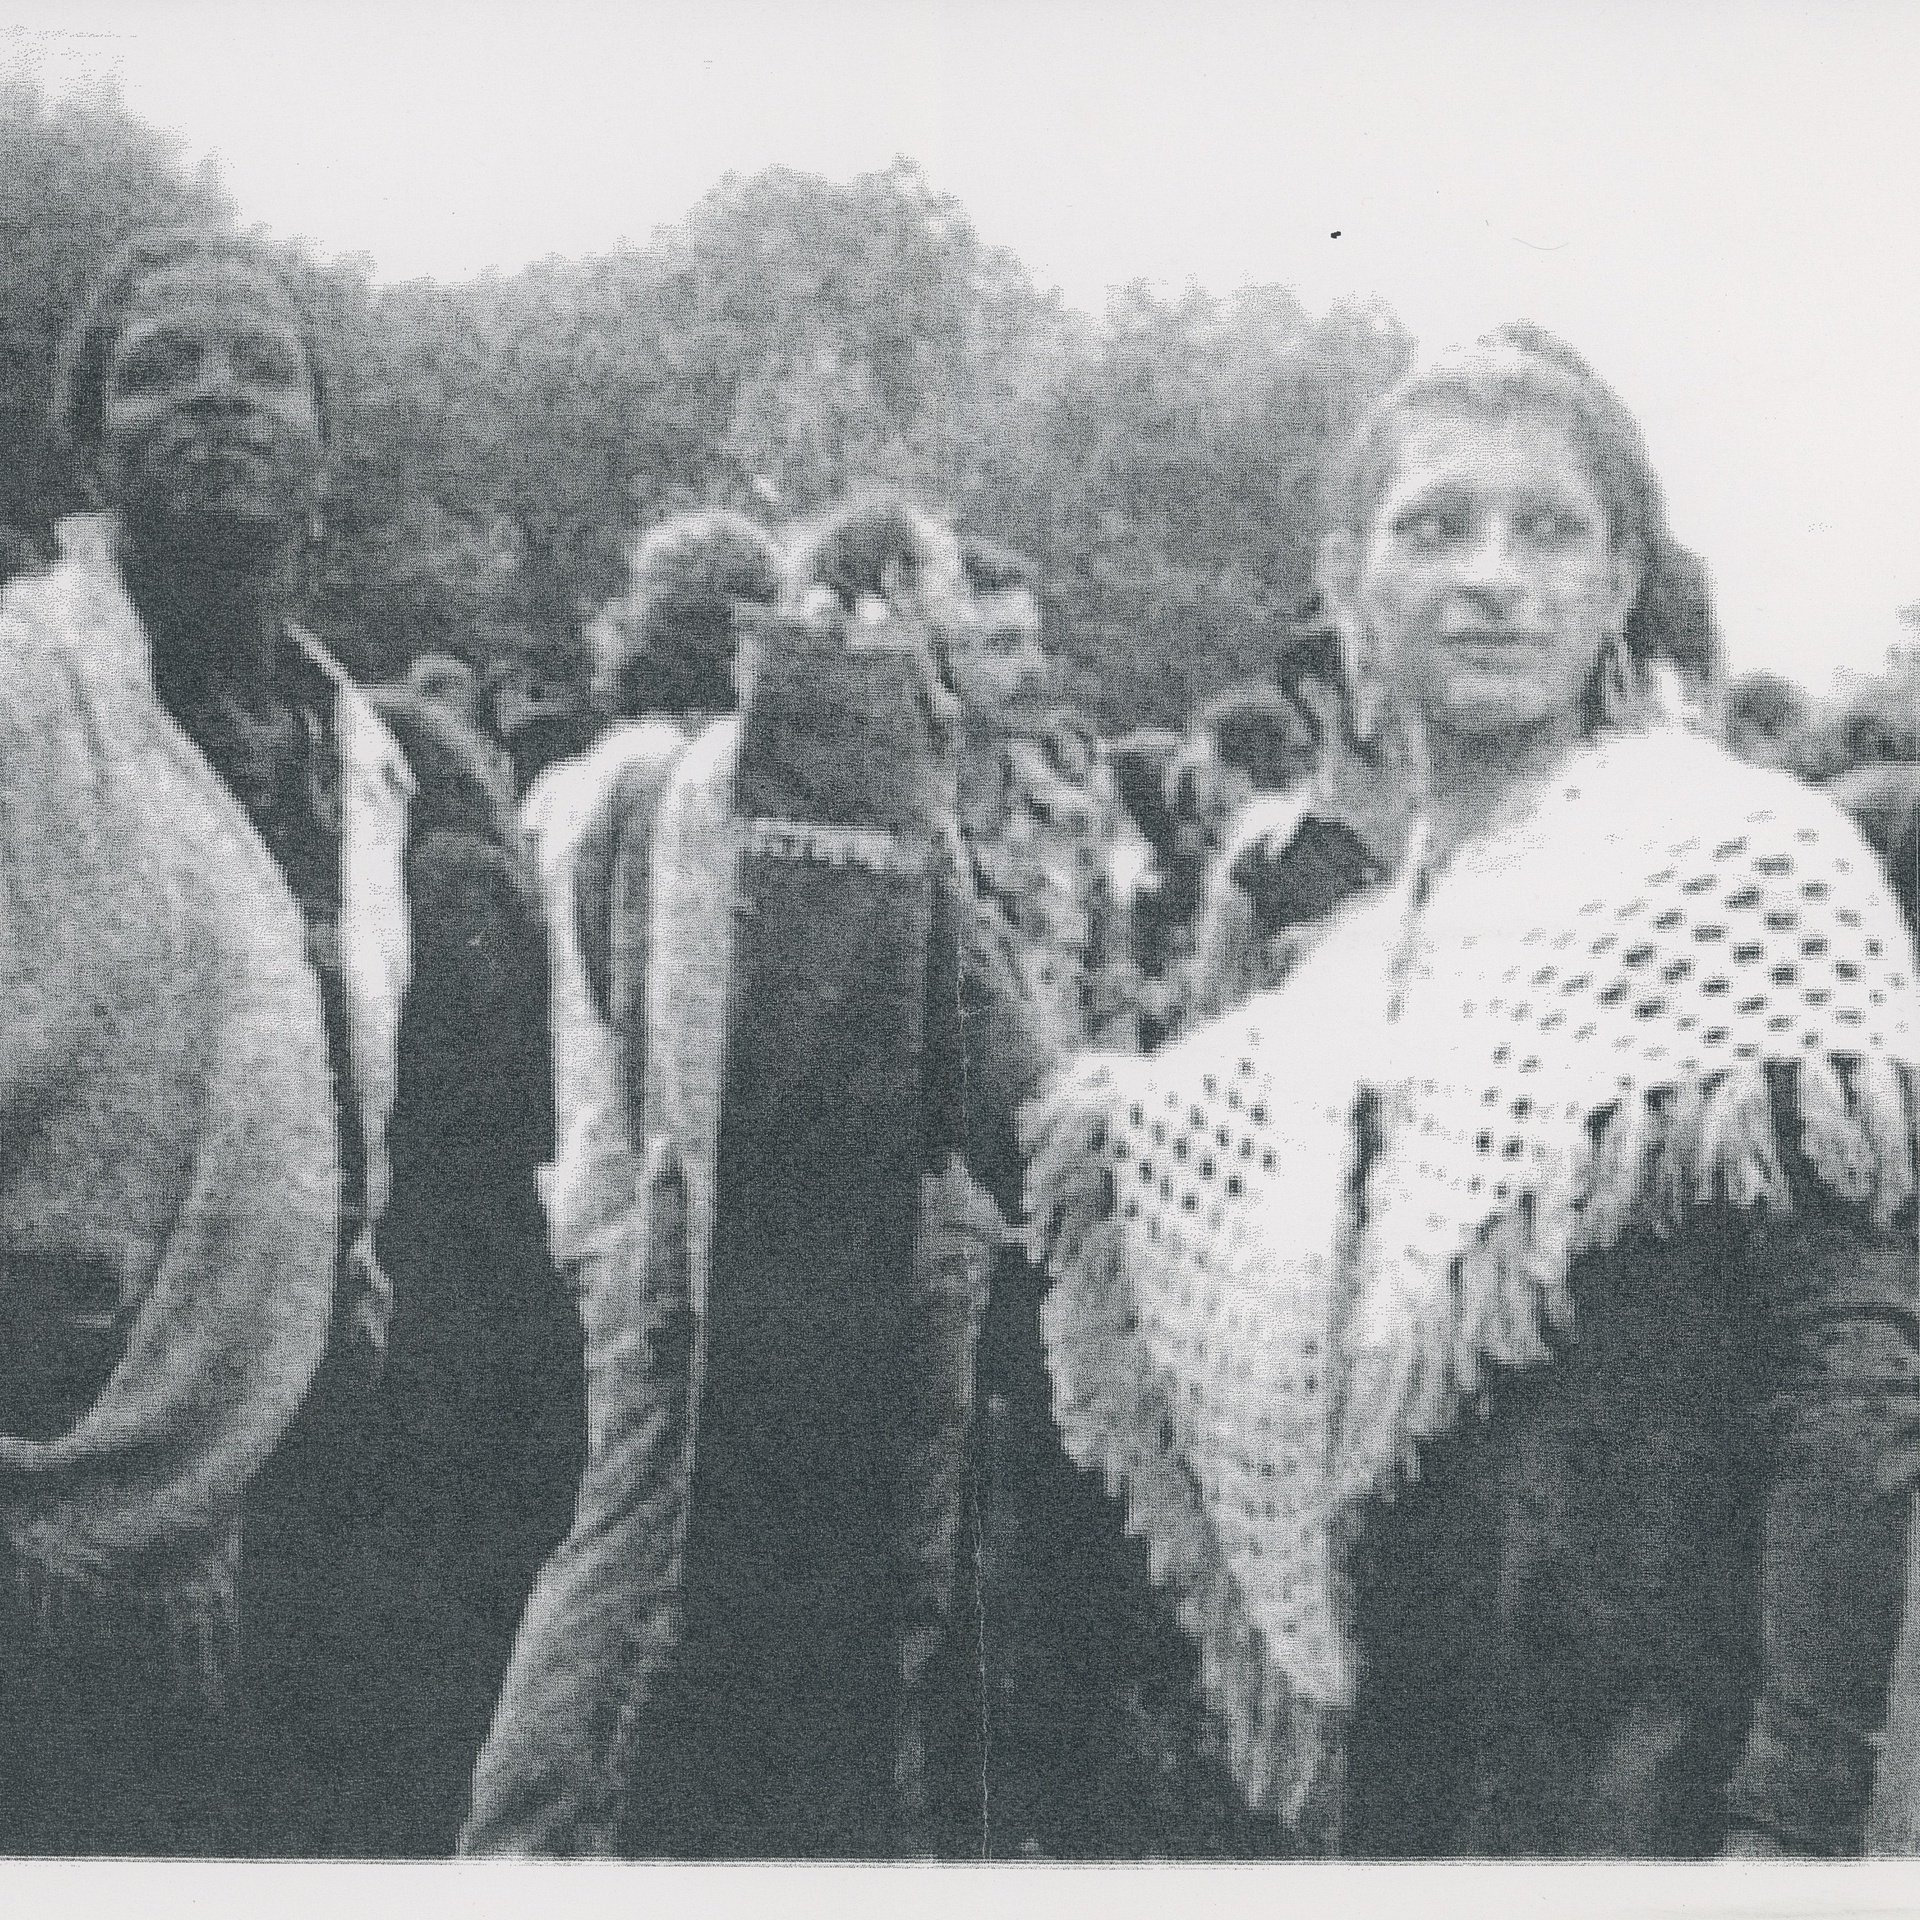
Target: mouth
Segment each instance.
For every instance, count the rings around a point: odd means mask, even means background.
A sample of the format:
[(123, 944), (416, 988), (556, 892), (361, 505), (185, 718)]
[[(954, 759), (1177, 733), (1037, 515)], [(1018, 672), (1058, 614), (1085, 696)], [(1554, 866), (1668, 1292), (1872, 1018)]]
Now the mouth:
[(1442, 642), (1448, 652), (1467, 663), (1499, 666), (1540, 653), (1549, 645), (1548, 637), (1537, 633), (1502, 630), (1472, 630), (1444, 635)]

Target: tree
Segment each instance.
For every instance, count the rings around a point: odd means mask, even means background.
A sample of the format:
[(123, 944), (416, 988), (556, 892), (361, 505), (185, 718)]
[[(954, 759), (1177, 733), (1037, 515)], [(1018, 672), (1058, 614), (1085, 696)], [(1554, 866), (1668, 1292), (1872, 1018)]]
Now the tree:
[(233, 208), (210, 164), (190, 177), (182, 165), (183, 143), (132, 116), (112, 84), (93, 85), (51, 101), (31, 75), (0, 79), (0, 520), (46, 542), (53, 521), (79, 503), (68, 462), (53, 433), (50, 415), (56, 347), (92, 283), (124, 242), (142, 226), (192, 218), (231, 222)]

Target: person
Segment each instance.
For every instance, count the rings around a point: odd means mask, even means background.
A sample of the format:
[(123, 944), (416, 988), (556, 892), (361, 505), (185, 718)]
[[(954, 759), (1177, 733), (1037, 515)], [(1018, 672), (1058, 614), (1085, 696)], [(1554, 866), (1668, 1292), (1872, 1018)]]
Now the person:
[[(401, 861), (410, 778), (394, 743), (339, 667), (291, 618), (324, 463), (330, 410), (316, 334), (294, 283), (264, 247), (226, 234), (169, 229), (137, 239), (100, 281), (64, 343), (59, 364), (58, 417), (95, 511), (62, 524), (60, 562), (6, 597), (8, 679), (28, 735), (9, 739), (10, 970), (5, 1181), (22, 1310), (60, 1332), (44, 1349), (59, 1382), (25, 1380), (28, 1432), (8, 1438), (10, 1595), (28, 1603), (8, 1650), (32, 1649), (36, 1618), (61, 1650), (8, 1700), (11, 1803), (41, 1843), (160, 1850), (240, 1843), (225, 1794), (248, 1745), (232, 1711), (262, 1630), (274, 1642), (291, 1624), (256, 1575), (289, 1421), (314, 1375), (363, 1373), (382, 1338), (388, 1295), (372, 1242), (389, 1190), (385, 1137), (408, 952)], [(73, 979), (57, 989), (42, 964), (64, 949)], [(63, 861), (69, 899), (39, 891)], [(36, 1710), (34, 1690), (50, 1681), (68, 1696)], [(21, 1734), (42, 1709), (53, 1732)]]
[(315, 1623), (321, 1641), (292, 1650), (314, 1695), (276, 1772), (270, 1832), (274, 1849), (412, 1858), (449, 1853), (464, 1810), (467, 1785), (535, 1571), (568, 1526), (584, 1440), (580, 1345), (568, 1298), (548, 1258), (535, 1181), (555, 1134), (549, 1086), (546, 941), (532, 864), (477, 738), (450, 712), (401, 688), (371, 694), (415, 781), (405, 861), (414, 965), (398, 1037), (398, 1089), (387, 1133), (393, 1195), (382, 1224), (382, 1260), (395, 1296), (381, 1377), (355, 1400), (351, 1454), (308, 1482), (316, 1507), (341, 1510), (325, 1534), (338, 1608)]
[[(929, 1184), (951, 1179), (962, 1138), (1010, 1203), (1018, 1178), (1012, 1111), (1037, 1085), (1008, 968), (993, 972), (951, 875), (952, 770), (938, 750), (952, 698), (935, 683), (927, 625), (951, 616), (961, 574), (952, 539), (900, 502), (863, 503), (817, 528), (790, 574), (788, 612), (766, 618), (741, 648), (742, 711), (707, 728), (673, 768), (650, 826), (645, 887), (616, 880), (610, 1002), (619, 1012), (644, 1223), (636, 1319), (608, 1349), (595, 1458), (561, 1576), (623, 1631), (587, 1635), (570, 1678), (573, 1756), (556, 1761), (544, 1718), (508, 1693), (477, 1771), (463, 1852), (887, 1856), (927, 1845), (948, 1766), (919, 1709), (956, 1608), (960, 1483), (980, 1276), (970, 1240), (947, 1246), (924, 1230)], [(620, 873), (639, 855), (631, 818)]]
[[(626, 1587), (605, 1566), (611, 1546), (641, 1565), (654, 1544), (642, 1532), (650, 1509), (631, 1500), (646, 1462), (628, 1402), (633, 1342), (644, 1332), (640, 1163), (627, 1122), (628, 1081), (621, 1037), (637, 1013), (626, 1001), (639, 983), (632, 942), (646, 932), (650, 832), (666, 782), (686, 749), (690, 726), (731, 706), (736, 607), (772, 603), (782, 584), (781, 554), (770, 536), (737, 514), (700, 511), (661, 522), (637, 544), (628, 591), (592, 624), (594, 701), (607, 727), (587, 754), (546, 770), (521, 804), (545, 899), (552, 991), (551, 1076), (556, 1125), (554, 1158), (540, 1176), (551, 1253), (567, 1278), (586, 1340), (588, 1446), (572, 1530), (542, 1571), (523, 1615), (485, 1749), (475, 1763), (469, 1847), (492, 1846), (506, 1819), (565, 1818), (594, 1799), (598, 1694), (624, 1657), (631, 1618)], [(495, 1800), (511, 1784), (511, 1813)], [(520, 1829), (530, 1846), (549, 1837)]]
[(1292, 754), (1282, 772), (1287, 783), (1250, 801), (1233, 820), (1209, 874), (1185, 990), (1190, 1017), (1210, 1019), (1251, 995), (1279, 987), (1341, 902), (1382, 880), (1398, 860), (1405, 827), (1406, 771), (1404, 754), (1360, 738), (1334, 635), (1311, 625), (1290, 639), (1278, 664), (1279, 689), (1312, 740), (1310, 760)]
[(406, 689), (419, 698), (444, 708), (477, 734), (480, 730), (480, 678), (470, 664), (454, 655), (434, 652), (417, 656), (409, 665), (405, 678)]
[(1143, 840), (1124, 815), (1115, 781), (1092, 725), (1049, 699), (1052, 674), (1042, 643), (1038, 569), (1030, 559), (970, 535), (960, 542), (967, 616), (949, 645), (946, 672), (958, 705), (959, 817), (977, 885), (988, 893), (1013, 932), (1029, 998), (1050, 1020), (1061, 1048), (1100, 1038), (1114, 1045), (1130, 1044), (1134, 993), (1125, 907), (1146, 859)]
[(1068, 1444), (1110, 1479), (1187, 1621), (1242, 1796), (1308, 1843), (1360, 1856), (1857, 1853), (1899, 1620), (1920, 1429), (1914, 1238), (1916, 1005), (1913, 944), (1857, 831), (1827, 800), (1677, 728), (1641, 731), (1624, 626), (1662, 509), (1638, 429), (1598, 382), (1512, 343), (1488, 342), (1408, 377), (1368, 417), (1343, 468), (1320, 565), (1353, 678), (1387, 690), (1421, 733), (1419, 832), (1394, 882), (1353, 900), (1288, 982), (1145, 1062), (1083, 1061), (1031, 1125), (1030, 1206), (1056, 1275), (1047, 1333)]
[[(1250, 808), (1259, 811), (1254, 832), (1264, 832), (1275, 820), (1274, 799), (1298, 788), (1315, 762), (1315, 738), (1307, 715), (1276, 686), (1250, 686), (1226, 690), (1200, 707), (1170, 774), (1170, 804), (1176, 823), (1174, 856), (1164, 867), (1156, 898), (1143, 903), (1142, 919), (1155, 928), (1152, 943), (1161, 952), (1156, 985), (1146, 993), (1142, 1037), (1156, 1047), (1178, 1033), (1194, 1014), (1193, 998), (1202, 968), (1210, 975), (1226, 963), (1220, 949), (1229, 936), (1219, 917), (1236, 896), (1221, 896), (1220, 863), (1229, 843), (1245, 832)], [(1216, 951), (1202, 957), (1202, 937), (1212, 938)], [(1245, 942), (1242, 927), (1234, 950)]]

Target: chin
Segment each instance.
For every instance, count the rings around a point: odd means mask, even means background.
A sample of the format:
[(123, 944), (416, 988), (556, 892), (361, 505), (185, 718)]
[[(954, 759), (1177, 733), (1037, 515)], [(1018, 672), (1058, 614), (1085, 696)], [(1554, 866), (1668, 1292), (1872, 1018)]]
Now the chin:
[(1450, 704), (1434, 717), (1433, 725), (1459, 739), (1477, 740), (1492, 744), (1506, 739), (1535, 736), (1553, 728), (1563, 715), (1558, 705), (1511, 701), (1485, 701), (1481, 702)]
[(149, 523), (151, 534), (167, 557), (177, 560), (193, 560), (217, 570), (249, 570), (273, 560), (285, 549), (294, 531), (281, 515), (224, 508), (166, 513)]

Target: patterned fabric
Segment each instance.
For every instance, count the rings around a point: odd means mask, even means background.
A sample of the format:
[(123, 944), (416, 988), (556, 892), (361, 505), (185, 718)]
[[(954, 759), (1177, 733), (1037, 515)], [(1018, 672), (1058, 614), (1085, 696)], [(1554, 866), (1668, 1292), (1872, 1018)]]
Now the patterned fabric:
[[(1051, 1103), (1030, 1180), (1033, 1218), (1053, 1235), (1049, 1340), (1069, 1446), (1125, 1493), (1160, 1577), (1178, 1590), (1249, 1799), (1296, 1814), (1324, 1779), (1331, 1724), (1353, 1698), (1353, 1654), (1341, 1607), (1340, 1541), (1360, 1503), (1412, 1461), (1416, 1442), (1447, 1431), (1490, 1367), (1530, 1367), (1573, 1327), (1566, 1272), (1576, 1256), (1715, 1204), (1762, 1216), (1788, 1206), (1768, 1072), (1796, 1075), (1805, 1155), (1825, 1190), (1886, 1220), (1914, 1194), (1912, 1072), (1920, 1047), (1912, 946), (1870, 854), (1842, 816), (1783, 776), (1740, 767), (1703, 742), (1663, 733), (1582, 751), (1542, 793), (1436, 870), (1416, 856), (1395, 888), (1349, 909), (1282, 993), (1257, 999), (1149, 1061), (1088, 1061)], [(1648, 796), (1687, 794), (1691, 833), (1649, 812)], [(1362, 1155), (1356, 1115), (1379, 1134)]]
[(1006, 916), (1016, 938), (1024, 990), (1061, 1045), (1130, 1046), (1135, 993), (1125, 909), (1132, 867), (1144, 865), (1144, 850), (1126, 820), (1112, 776), (1091, 737), (1081, 738), (1070, 728), (1057, 727), (1046, 738), (1017, 737), (1007, 746), (1001, 802), (968, 838), (982, 888)]

